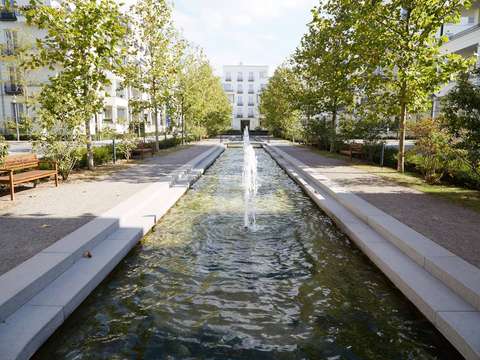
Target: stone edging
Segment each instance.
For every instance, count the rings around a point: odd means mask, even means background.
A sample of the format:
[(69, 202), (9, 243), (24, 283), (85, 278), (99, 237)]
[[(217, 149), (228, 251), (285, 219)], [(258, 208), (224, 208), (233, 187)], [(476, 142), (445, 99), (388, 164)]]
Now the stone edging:
[[(312, 169), (274, 146), (264, 143), (264, 148), (272, 157), (304, 190), (320, 208), (322, 208), (370, 259), (467, 359), (480, 359), (480, 314), (476, 297), (476, 286), (480, 285), (480, 281), (475, 281), (478, 269), (460, 259), (454, 263), (463, 265), (455, 270), (447, 266), (454, 255), (363, 200), (319, 174), (312, 175)], [(453, 275), (458, 277), (466, 269), (466, 279), (459, 278), (457, 282), (451, 279)]]
[[(225, 145), (215, 145), (185, 164), (168, 176), (140, 191), (123, 202), (55, 243), (41, 252), (0, 277), (0, 360), (29, 359), (34, 353), (129, 252), (143, 236), (149, 232), (160, 218), (183, 196), (188, 189), (218, 157), (225, 149)], [(92, 258), (86, 258), (81, 255), (88, 250), (92, 253)]]

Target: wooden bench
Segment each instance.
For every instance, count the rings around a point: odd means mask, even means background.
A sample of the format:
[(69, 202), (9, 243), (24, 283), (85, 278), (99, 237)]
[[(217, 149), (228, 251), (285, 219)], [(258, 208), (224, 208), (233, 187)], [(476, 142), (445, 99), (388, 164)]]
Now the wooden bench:
[[(9, 184), (11, 198), (12, 202), (15, 198), (14, 186), (20, 184), (30, 182), (34, 182), (34, 186), (36, 186), (36, 180), (44, 178), (49, 178), (53, 176), (55, 181), (55, 186), (58, 186), (58, 174), (56, 162), (39, 160), (35, 154), (21, 154), (17, 155), (11, 155), (7, 157), (2, 165), (0, 165), (0, 184)], [(40, 163), (50, 163), (54, 168), (50, 170), (40, 170)], [(9, 175), (1, 175), (7, 173)]]
[(341, 154), (348, 155), (350, 158), (351, 161), (353, 157), (353, 155), (358, 155), (361, 157), (363, 154), (363, 145), (359, 143), (350, 143), (348, 147), (340, 151)]
[(140, 155), (141, 159), (144, 159), (145, 154), (146, 154), (150, 153), (152, 157), (153, 155), (153, 151), (152, 147), (148, 144), (144, 143), (139, 143), (136, 149), (133, 150), (132, 154), (135, 155)]

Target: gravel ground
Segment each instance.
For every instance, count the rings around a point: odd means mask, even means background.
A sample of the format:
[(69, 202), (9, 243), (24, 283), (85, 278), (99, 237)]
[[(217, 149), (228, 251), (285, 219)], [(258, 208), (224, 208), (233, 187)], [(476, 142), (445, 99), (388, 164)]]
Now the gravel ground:
[(370, 203), (442, 246), (474, 265), (480, 268), (480, 213), (453, 203), (399, 184), (371, 173), (352, 167), (345, 161), (324, 157), (304, 147), (281, 144), (279, 148), (315, 169), (320, 173), (348, 189)]
[(207, 141), (187, 147), (164, 152), (140, 163), (105, 176), (96, 177), (82, 176), (74, 176), (72, 180), (62, 184), (56, 189), (52, 181), (42, 183), (33, 190), (28, 183), (23, 189), (19, 187), (15, 202), (11, 202), (8, 192), (0, 197), (0, 275), (6, 272), (107, 210), (113, 207), (134, 194), (208, 149), (211, 145)]

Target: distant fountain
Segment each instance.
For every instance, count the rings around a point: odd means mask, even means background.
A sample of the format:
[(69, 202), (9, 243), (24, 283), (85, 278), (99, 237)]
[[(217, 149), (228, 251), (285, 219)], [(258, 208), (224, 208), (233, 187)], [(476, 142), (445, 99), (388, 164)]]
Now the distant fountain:
[(244, 227), (255, 231), (256, 223), (256, 218), (255, 199), (257, 192), (257, 160), (253, 146), (250, 144), (248, 127), (245, 127), (243, 139), (244, 160), (243, 169), (244, 202), (245, 206), (244, 221)]

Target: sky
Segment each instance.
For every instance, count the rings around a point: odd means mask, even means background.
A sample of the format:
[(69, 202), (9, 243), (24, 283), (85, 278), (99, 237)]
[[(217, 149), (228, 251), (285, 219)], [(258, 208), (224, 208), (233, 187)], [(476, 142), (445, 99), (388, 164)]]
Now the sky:
[(222, 69), (222, 65), (234, 65), (240, 63), (251, 65), (269, 65), (271, 73), (294, 51), (306, 29), (306, 25), (311, 19), (310, 11), (320, 0), (174, 0), (174, 20), (177, 28), (181, 30), (185, 38), (204, 49), (216, 72), (220, 76)]

